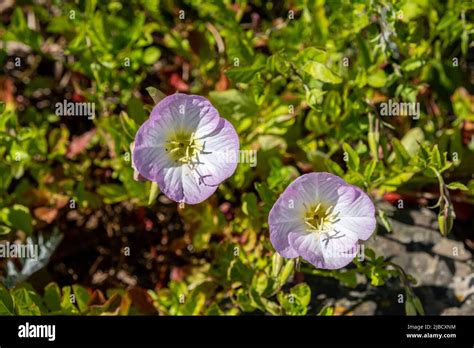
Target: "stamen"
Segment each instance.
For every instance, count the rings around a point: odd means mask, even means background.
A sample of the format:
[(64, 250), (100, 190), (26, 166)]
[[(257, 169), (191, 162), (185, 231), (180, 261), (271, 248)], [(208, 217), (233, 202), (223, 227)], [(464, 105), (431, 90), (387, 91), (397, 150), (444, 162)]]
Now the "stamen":
[(305, 221), (306, 224), (310, 227), (312, 228), (310, 229), (317, 230), (317, 227), (316, 227), (308, 221)]
[[(165, 151), (169, 153), (172, 159), (176, 162), (187, 165), (193, 171), (197, 171), (197, 166), (203, 163), (200, 158), (200, 154), (213, 154), (210, 151), (204, 152), (206, 142), (198, 139), (195, 132), (188, 133), (180, 132), (176, 132), (167, 142), (165, 149)], [(203, 179), (210, 175), (203, 176), (198, 173), (199, 177), (199, 184), (207, 185)]]
[(332, 225), (338, 221), (339, 212), (334, 213), (334, 205), (328, 206), (327, 207), (324, 203), (320, 202), (313, 207), (308, 207), (304, 202), (303, 204), (306, 209), (306, 213), (304, 219), (305, 224), (311, 228), (307, 231), (313, 232), (322, 233), (327, 233), (332, 230)]
[(170, 150), (169, 153), (173, 153), (179, 150), (179, 148), (174, 148)]

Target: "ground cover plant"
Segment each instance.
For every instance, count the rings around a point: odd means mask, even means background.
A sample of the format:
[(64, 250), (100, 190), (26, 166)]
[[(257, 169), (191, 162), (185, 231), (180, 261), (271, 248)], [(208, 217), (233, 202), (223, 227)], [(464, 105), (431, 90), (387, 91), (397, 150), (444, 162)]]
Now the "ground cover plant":
[(0, 6), (0, 280), (0, 315), (257, 315), (444, 314), (474, 314), (472, 275), (474, 242), (474, 96), (473, 4), (469, 1), (387, 0), (202, 1), (198, 0), (70, 1), (5, 1)]

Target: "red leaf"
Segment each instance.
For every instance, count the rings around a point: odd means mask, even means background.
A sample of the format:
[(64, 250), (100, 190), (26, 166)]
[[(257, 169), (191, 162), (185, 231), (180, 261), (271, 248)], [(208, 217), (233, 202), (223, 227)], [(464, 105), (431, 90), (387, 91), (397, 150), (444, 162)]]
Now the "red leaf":
[(177, 90), (183, 92), (185, 92), (189, 90), (189, 85), (184, 82), (178, 73), (172, 73), (169, 82), (169, 84), (172, 86)]
[(73, 158), (82, 152), (87, 146), (95, 134), (96, 133), (96, 129), (95, 128), (91, 130), (86, 132), (79, 136), (74, 136), (69, 146), (66, 157), (69, 159)]
[(75, 92), (74, 93), (71, 99), (74, 102), (84, 102), (85, 100), (85, 98), (81, 95)]
[(218, 91), (223, 91), (227, 90), (229, 85), (229, 81), (225, 74), (222, 72), (221, 71), (220, 77), (215, 86), (215, 90)]
[(54, 221), (58, 214), (58, 210), (54, 208), (43, 207), (39, 207), (35, 209), (34, 210), (34, 214), (38, 219), (43, 221), (47, 223), (48, 224), (52, 223)]

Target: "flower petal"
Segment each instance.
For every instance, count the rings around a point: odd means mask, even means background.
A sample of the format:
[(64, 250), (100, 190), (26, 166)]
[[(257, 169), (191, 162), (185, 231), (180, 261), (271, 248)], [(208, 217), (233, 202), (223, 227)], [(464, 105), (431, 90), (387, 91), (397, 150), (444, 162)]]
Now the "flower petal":
[(270, 239), (275, 249), (284, 257), (292, 258), (298, 255), (288, 241), (288, 235), (291, 233), (298, 233), (307, 234), (304, 222), (305, 213), (308, 207), (315, 204), (318, 200), (319, 195), (324, 196), (326, 200), (337, 201), (337, 194), (331, 198), (331, 192), (337, 192), (337, 188), (345, 182), (342, 179), (329, 173), (309, 173), (301, 176), (294, 180), (285, 190), (271, 209), (268, 220), (270, 232)]
[[(374, 207), (369, 197), (359, 188), (348, 184), (342, 179), (330, 173), (310, 173), (301, 176), (291, 183), (279, 198), (270, 212), (269, 217), (270, 240), (277, 251), (285, 257), (291, 257), (300, 256), (318, 268), (335, 269), (343, 267), (350, 263), (357, 254), (359, 249), (358, 239), (368, 239), (375, 229)], [(338, 213), (339, 220), (326, 231), (321, 232), (308, 230), (304, 223), (305, 213), (307, 209), (319, 203), (334, 207), (332, 213)]]
[(157, 104), (153, 109), (150, 115), (150, 119), (156, 120), (163, 119), (172, 120), (172, 131), (183, 131), (201, 133), (215, 128), (220, 119), (218, 112), (206, 98), (195, 95), (189, 95), (178, 93), (166, 97)]
[(166, 132), (162, 130), (166, 128), (167, 122), (165, 119), (155, 120), (150, 119), (143, 124), (138, 131), (135, 140), (135, 145), (132, 154), (132, 161), (138, 172), (144, 177), (149, 180), (157, 182), (161, 169), (164, 168), (174, 166), (172, 161), (164, 150), (164, 146), (166, 139)]
[(191, 170), (188, 166), (180, 166), (163, 169), (163, 174), (159, 176), (158, 183), (161, 190), (167, 197), (177, 202), (182, 202), (186, 204), (198, 204), (205, 200), (217, 190), (217, 186), (203, 185), (200, 181), (199, 177), (195, 170)]
[(374, 205), (368, 195), (359, 188), (351, 185), (348, 185), (340, 190), (340, 199), (336, 206), (335, 211), (339, 212), (339, 220), (335, 225), (335, 229), (345, 229), (346, 231), (350, 231), (358, 237), (358, 239), (367, 240), (373, 233), (376, 227), (375, 210)]
[(299, 183), (307, 179), (300, 177), (289, 185), (286, 190), (282, 193), (270, 211), (268, 220), (270, 235), (270, 240), (273, 246), (279, 253), (281, 255), (288, 258), (293, 258), (298, 256), (298, 253), (289, 245), (288, 234), (293, 231), (304, 231), (305, 229), (303, 222), (304, 212), (304, 201), (302, 197)]
[[(132, 156), (133, 165), (141, 175), (152, 181), (157, 182), (162, 192), (173, 200), (190, 204), (200, 203), (215, 192), (219, 184), (233, 174), (237, 165), (237, 157), (230, 161), (222, 161), (222, 154), (226, 152), (237, 153), (239, 148), (239, 140), (234, 128), (229, 122), (221, 118), (217, 111), (207, 99), (199, 96), (176, 93), (163, 99), (153, 109), (149, 120), (142, 125), (137, 133)], [(199, 153), (199, 163), (184, 163), (176, 161), (166, 152), (165, 147), (171, 136), (179, 133), (192, 134), (197, 144), (200, 143), (206, 147)]]
[[(348, 265), (354, 258), (358, 254), (359, 250), (359, 244), (356, 242), (349, 248), (346, 249), (346, 243), (343, 243), (343, 246), (338, 244), (343, 242), (338, 240), (329, 243), (327, 247), (323, 247), (323, 251), (324, 265), (320, 268), (329, 269), (339, 269), (344, 267)], [(323, 237), (320, 243), (325, 244)]]
[[(239, 148), (239, 141), (237, 133), (231, 123), (221, 117), (219, 122), (215, 128), (206, 133), (201, 131), (201, 127), (197, 136), (204, 146), (203, 152), (199, 156), (199, 160), (202, 164), (198, 165), (197, 170), (204, 179), (205, 183), (209, 185), (218, 185), (233, 174), (237, 167)], [(198, 134), (205, 134), (202, 137)]]
[(333, 239), (328, 243), (325, 238), (325, 236), (319, 233), (309, 232), (305, 233), (289, 233), (289, 241), (290, 245), (301, 257), (315, 266), (315, 267), (323, 269), (338, 269), (344, 267), (352, 261), (358, 251), (358, 247), (357, 242), (351, 245), (346, 244), (348, 240), (339, 239)]
[(270, 240), (273, 246), (278, 253), (282, 256), (288, 258), (295, 258), (299, 256), (299, 253), (290, 246), (288, 236), (291, 231), (296, 231), (305, 228), (298, 223), (285, 222), (287, 223), (283, 223), (270, 226)]
[(287, 189), (290, 187), (298, 192), (298, 199), (307, 206), (310, 206), (321, 202), (330, 205), (335, 205), (339, 197), (338, 190), (342, 185), (347, 185), (344, 180), (332, 174), (324, 172), (319, 172), (315, 173), (309, 173), (301, 176), (291, 183)]
[(324, 268), (324, 260), (319, 239), (320, 236), (316, 233), (295, 231), (297, 232), (291, 232), (288, 234), (288, 238), (291, 249), (292, 248), (296, 251), (298, 255), (318, 268)]

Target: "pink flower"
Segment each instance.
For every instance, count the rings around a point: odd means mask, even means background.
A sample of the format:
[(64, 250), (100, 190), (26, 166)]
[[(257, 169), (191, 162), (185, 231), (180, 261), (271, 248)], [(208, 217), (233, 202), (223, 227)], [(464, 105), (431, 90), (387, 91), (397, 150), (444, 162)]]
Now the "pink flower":
[(359, 240), (367, 240), (375, 230), (376, 225), (374, 205), (368, 196), (359, 188), (346, 183), (343, 179), (329, 173), (310, 173), (301, 176), (290, 184), (276, 202), (270, 212), (269, 217), (270, 240), (277, 252), (284, 257), (291, 258), (301, 257), (318, 268), (329, 269), (342, 268), (352, 261), (359, 249)]
[(237, 133), (231, 123), (219, 116), (218, 112), (206, 98), (200, 96), (177, 93), (165, 98), (156, 105), (152, 111), (150, 117), (138, 130), (132, 155), (133, 164), (139, 174), (147, 179), (157, 183), (161, 191), (170, 199), (188, 204), (198, 204), (216, 192), (218, 185), (233, 174), (237, 165), (237, 154), (239, 150), (239, 141)]

